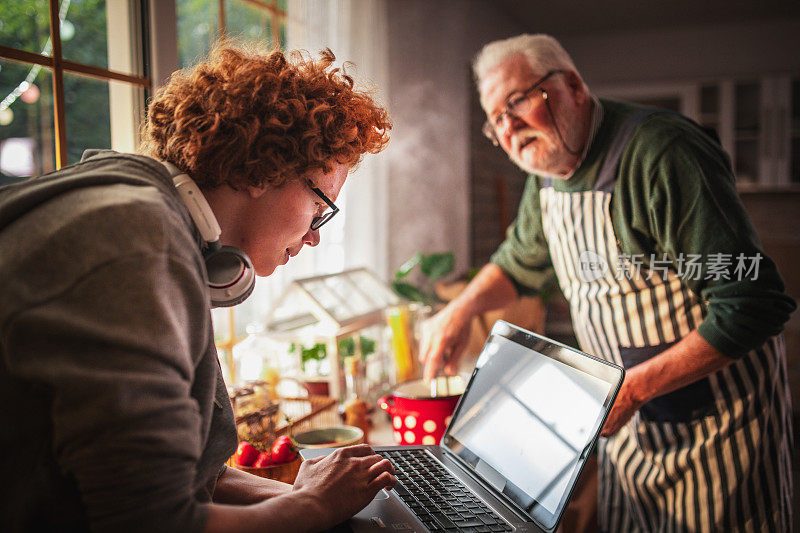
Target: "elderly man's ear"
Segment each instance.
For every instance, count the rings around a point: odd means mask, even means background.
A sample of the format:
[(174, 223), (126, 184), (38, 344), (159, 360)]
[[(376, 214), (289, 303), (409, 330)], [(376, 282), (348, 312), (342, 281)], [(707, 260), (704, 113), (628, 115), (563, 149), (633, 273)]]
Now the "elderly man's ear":
[(563, 76), (567, 87), (576, 103), (581, 104), (589, 95), (587, 89), (579, 75), (574, 70), (566, 70)]

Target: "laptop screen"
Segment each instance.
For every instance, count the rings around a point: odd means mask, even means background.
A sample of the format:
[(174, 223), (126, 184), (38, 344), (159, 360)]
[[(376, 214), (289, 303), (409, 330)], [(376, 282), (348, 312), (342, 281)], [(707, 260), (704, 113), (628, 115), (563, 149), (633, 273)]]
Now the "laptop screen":
[(486, 342), (467, 389), (463, 395), (443, 440), (444, 445), (464, 460), (543, 528), (551, 530), (558, 522), (585, 461), (594, 444), (622, 380), (622, 369), (499, 320)]

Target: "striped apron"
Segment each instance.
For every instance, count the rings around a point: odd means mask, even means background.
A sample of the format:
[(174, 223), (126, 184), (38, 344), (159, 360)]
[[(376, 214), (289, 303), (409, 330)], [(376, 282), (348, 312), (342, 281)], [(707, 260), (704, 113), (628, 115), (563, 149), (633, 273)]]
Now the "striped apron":
[[(600, 528), (607, 532), (750, 531), (790, 531), (792, 518), (791, 441), (791, 411), (783, 341), (780, 335), (721, 370), (686, 387), (660, 397), (643, 406), (617, 434), (598, 443)], [(628, 368), (655, 356), (695, 329), (703, 319), (706, 309), (672, 268), (642, 268), (637, 276), (627, 264), (627, 275), (620, 275), (619, 259), (621, 251), (611, 223), (609, 207), (622, 152), (644, 115), (633, 115), (620, 129), (604, 162), (593, 190), (582, 192), (558, 192), (553, 189), (551, 180), (543, 180), (540, 196), (543, 228), (559, 283), (570, 305), (575, 334), (584, 351)]]

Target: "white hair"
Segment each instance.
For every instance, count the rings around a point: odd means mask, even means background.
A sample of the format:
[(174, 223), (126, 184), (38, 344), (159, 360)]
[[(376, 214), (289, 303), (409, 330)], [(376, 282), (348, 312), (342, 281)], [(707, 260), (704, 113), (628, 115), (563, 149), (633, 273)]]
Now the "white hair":
[(492, 42), (485, 45), (474, 58), (472, 65), (474, 77), (479, 86), (486, 74), (510, 56), (521, 55), (526, 57), (534, 72), (543, 75), (552, 70), (560, 69), (573, 71), (578, 73), (570, 56), (556, 39), (549, 35), (543, 34), (524, 34)]

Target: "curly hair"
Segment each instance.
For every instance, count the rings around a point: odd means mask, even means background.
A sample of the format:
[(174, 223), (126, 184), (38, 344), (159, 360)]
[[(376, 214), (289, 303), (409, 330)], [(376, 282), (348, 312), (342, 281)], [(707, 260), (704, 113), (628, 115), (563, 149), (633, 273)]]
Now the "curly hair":
[(354, 89), (354, 79), (342, 69), (332, 67), (336, 57), (329, 49), (323, 50), (316, 61), (301, 52), (291, 52), (287, 58), (281, 51), (264, 52), (254, 48), (222, 41), (215, 45), (208, 59), (189, 70), (174, 72), (166, 85), (159, 89), (150, 103), (142, 134), (141, 153), (170, 162), (191, 175), (201, 188), (212, 189), (226, 184), (238, 190), (247, 186), (281, 185), (318, 169), (328, 173), (334, 163), (356, 165), (365, 153), (378, 153), (386, 146), (391, 125), (387, 111), (376, 103), (368, 92)]

